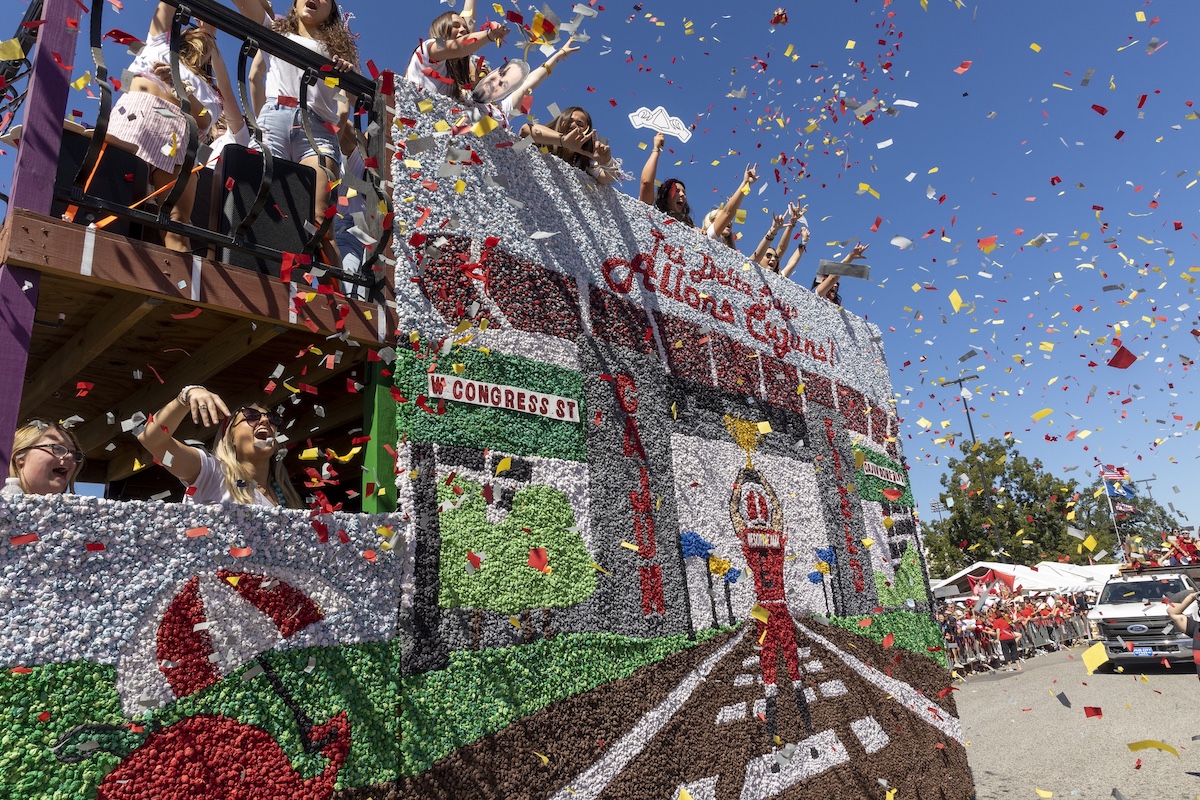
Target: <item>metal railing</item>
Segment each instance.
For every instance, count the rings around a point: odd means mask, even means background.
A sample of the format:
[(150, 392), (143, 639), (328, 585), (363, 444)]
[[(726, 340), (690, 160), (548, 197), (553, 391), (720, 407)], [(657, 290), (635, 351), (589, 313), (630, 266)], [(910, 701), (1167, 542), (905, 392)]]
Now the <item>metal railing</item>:
[[(178, 179), (153, 213), (89, 194), (87, 184), (102, 156), (112, 105), (113, 87), (102, 50), (104, 2), (92, 3), (90, 18), (90, 44), (99, 96), (99, 108), (88, 151), (69, 191), (55, 193), (58, 199), (78, 207), (98, 210), (119, 218), (214, 245), (281, 262), (285, 251), (247, 241), (246, 235), (267, 204), (275, 174), (274, 159), (252, 114), (248, 86), (248, 67), (260, 50), (303, 69), (299, 103), (304, 133), (315, 151), (311, 116), (307, 102), (310, 87), (330, 76), (355, 99), (351, 117), (366, 167), (367, 182), (375, 194), (384, 224), (358, 274), (344, 272), (339, 265), (321, 265), (322, 272), (351, 284), (367, 287), (372, 300), (381, 300), (385, 279), (375, 277), (374, 267), (391, 241), (391, 204), (380, 169), (388, 164), (385, 150), (387, 135), (384, 113), (383, 76), (373, 81), (356, 73), (339, 72), (320, 55), (253, 21), (214, 0), (163, 0), (176, 8), (170, 32), (170, 67), (173, 86), (189, 131)], [(263, 157), (263, 170), (254, 202), (227, 234), (170, 219), (171, 211), (183, 195), (186, 179), (192, 175), (200, 149), (199, 134), (181, 75), (178, 49), (184, 24), (194, 17), (241, 41), (236, 81), (244, 118)], [(314, 254), (332, 226), (333, 216), (326, 216), (306, 240), (301, 254)], [(336, 207), (336, 187), (329, 188), (328, 207)], [(364, 131), (363, 116), (368, 120)]]
[[(1025, 621), (1014, 621), (1011, 626), (1013, 631), (1021, 634), (1017, 644), (1018, 653), (1023, 657), (1030, 657), (1043, 650), (1052, 650), (1087, 638), (1087, 627), (1086, 616), (1081, 613), (1072, 613), (1060, 619), (1048, 618), (1036, 618)], [(989, 669), (1002, 663), (1003, 657), (1000, 643), (981, 628), (943, 633), (949, 666), (956, 669)]]

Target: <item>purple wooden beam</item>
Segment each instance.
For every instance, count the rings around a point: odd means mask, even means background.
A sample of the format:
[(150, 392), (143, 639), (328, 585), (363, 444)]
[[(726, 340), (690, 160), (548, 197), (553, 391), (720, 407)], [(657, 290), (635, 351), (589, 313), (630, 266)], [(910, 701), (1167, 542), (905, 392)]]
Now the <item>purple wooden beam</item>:
[[(40, 28), (24, 105), (23, 130), (18, 148), (11, 185), (9, 209), (21, 208), (44, 214), (50, 213), (72, 70), (66, 69), (58, 64), (74, 65), (78, 32), (67, 27), (68, 17), (82, 17), (82, 10), (75, 0), (44, 0), (43, 15), (45, 22)], [(40, 272), (2, 264), (0, 268), (0, 458), (5, 466), (10, 461), (13, 437), (17, 425), (34, 317), (37, 307)]]

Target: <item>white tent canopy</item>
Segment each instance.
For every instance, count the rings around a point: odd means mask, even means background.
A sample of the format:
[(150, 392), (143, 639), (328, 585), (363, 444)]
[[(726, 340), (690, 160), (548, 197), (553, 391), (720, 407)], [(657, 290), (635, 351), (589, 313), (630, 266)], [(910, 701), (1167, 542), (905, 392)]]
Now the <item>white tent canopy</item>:
[(1091, 590), (1099, 591), (1107, 580), (1117, 572), (1117, 565), (1099, 565), (1083, 566), (1043, 561), (1033, 567), (987, 561), (980, 561), (943, 580), (931, 582), (935, 597), (943, 598), (970, 595), (972, 590), (970, 578), (982, 578), (990, 569), (997, 580), (1002, 576), (1010, 577), (1014, 589), (1024, 592), (1072, 593)]

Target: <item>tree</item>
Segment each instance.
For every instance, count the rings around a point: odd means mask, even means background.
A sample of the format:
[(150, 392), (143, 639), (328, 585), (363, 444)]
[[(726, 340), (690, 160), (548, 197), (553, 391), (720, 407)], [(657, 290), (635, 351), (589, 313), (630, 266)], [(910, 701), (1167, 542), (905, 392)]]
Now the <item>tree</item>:
[(978, 560), (992, 559), (1028, 565), (1045, 560), (1069, 559), (1072, 563), (1087, 563), (1086, 553), (1077, 553), (1079, 540), (1069, 535), (1067, 516), (1081, 498), (1074, 480), (1064, 481), (1045, 471), (1040, 461), (1027, 459), (1018, 452), (1013, 440), (993, 438), (976, 444), (969, 441), (960, 443), (961, 458), (948, 458), (947, 471), (940, 479), (943, 487), (942, 502), (948, 507), (949, 517), (942, 521), (922, 524), (929, 555), (931, 577), (946, 577)]
[(893, 578), (889, 581), (883, 573), (875, 572), (875, 579), (880, 604), (886, 608), (904, 606), (908, 600), (924, 602), (929, 599), (918, 553), (912, 543), (906, 543), (904, 552), (895, 569)]
[[(487, 502), (481, 485), (459, 476), (448, 485), (445, 480), (438, 483), (438, 498), (442, 511), (439, 522), (441, 537), (439, 604), (445, 608), (485, 609), (518, 616), (525, 642), (532, 642), (537, 636), (532, 610), (542, 608), (542, 636), (550, 635), (550, 608), (564, 608), (583, 602), (597, 589), (597, 581), (593, 561), (578, 530), (572, 506), (565, 495), (552, 487), (536, 485), (525, 487), (514, 495), (511, 512), (497, 525), (488, 521)], [(475, 614), (473, 640), (478, 640), (482, 614)]]
[[(1149, 497), (1139, 497), (1134, 500), (1121, 500), (1113, 497), (1113, 502), (1122, 502), (1136, 507), (1137, 513), (1122, 515), (1119, 511), (1117, 523), (1121, 537), (1129, 539), (1134, 548), (1143, 550), (1160, 542), (1163, 535), (1181, 527), (1181, 523), (1170, 513)], [(1087, 489), (1081, 491), (1076, 514), (1076, 526), (1094, 536), (1101, 544), (1096, 548), (1114, 554), (1119, 546), (1117, 534), (1103, 481), (1098, 477)], [(1126, 484), (1130, 489), (1136, 485)]]

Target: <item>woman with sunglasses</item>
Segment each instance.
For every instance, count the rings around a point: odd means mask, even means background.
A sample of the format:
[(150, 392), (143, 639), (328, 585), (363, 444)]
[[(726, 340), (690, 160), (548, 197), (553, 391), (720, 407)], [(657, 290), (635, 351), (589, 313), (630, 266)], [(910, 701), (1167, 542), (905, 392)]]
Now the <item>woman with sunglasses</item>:
[[(154, 459), (188, 487), (186, 502), (202, 504), (218, 503), (303, 508), (303, 503), (290, 481), (282, 460), (285, 449), (277, 437), (282, 421), (280, 416), (258, 404), (247, 405), (231, 413), (220, 396), (200, 386), (185, 386), (178, 396), (151, 418), (138, 438)], [(189, 414), (195, 424), (210, 427), (222, 423), (221, 434), (212, 454), (175, 439), (174, 432)]]
[(32, 421), (16, 430), (10, 464), (9, 477), (18, 480), (21, 491), (27, 494), (51, 494), (74, 493), (74, 482), (84, 460), (79, 443), (71, 430), (55, 422)]

